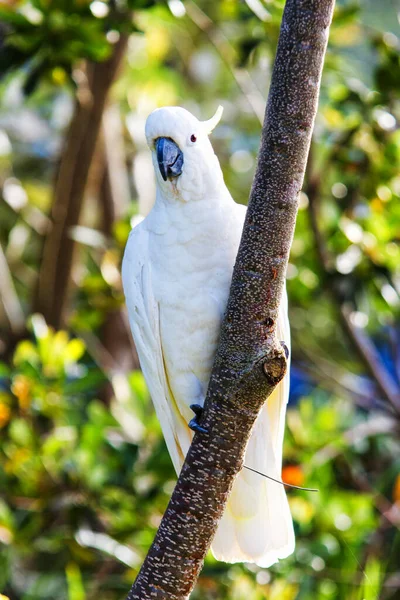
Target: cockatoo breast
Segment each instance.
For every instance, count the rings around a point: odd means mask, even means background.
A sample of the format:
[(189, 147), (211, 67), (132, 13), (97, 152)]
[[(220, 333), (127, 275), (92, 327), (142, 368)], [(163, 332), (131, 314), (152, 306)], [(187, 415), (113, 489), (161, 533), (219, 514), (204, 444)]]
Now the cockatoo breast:
[[(179, 403), (188, 406), (194, 403), (203, 403), (206, 390), (218, 341), (220, 326), (227, 302), (233, 267), (236, 256), (243, 224), (245, 209), (235, 204), (229, 195), (224, 195), (199, 202), (176, 203), (164, 202), (159, 198), (147, 219), (147, 228), (151, 233), (149, 248), (153, 272), (152, 276), (155, 298), (160, 308), (160, 329), (167, 371), (174, 374), (171, 383), (174, 395)], [(190, 419), (192, 412), (188, 409), (186, 416)]]

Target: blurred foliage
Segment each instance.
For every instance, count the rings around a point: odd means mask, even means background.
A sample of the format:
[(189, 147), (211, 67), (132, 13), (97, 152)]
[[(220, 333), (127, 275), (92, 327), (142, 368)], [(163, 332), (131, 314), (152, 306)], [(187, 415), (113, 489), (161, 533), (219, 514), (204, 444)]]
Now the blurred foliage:
[(99, 1), (89, 2), (85, 0), (57, 0), (50, 2), (46, 0), (37, 0), (30, 2), (12, 2), (0, 6), (0, 18), (2, 22), (3, 41), (0, 51), (0, 73), (4, 74), (9, 71), (24, 66), (28, 69), (23, 91), (28, 94), (34, 91), (40, 79), (49, 76), (54, 83), (63, 83), (71, 76), (74, 65), (83, 59), (102, 61), (110, 56), (113, 38), (123, 32), (131, 32), (137, 30), (130, 16), (130, 9), (149, 7), (155, 4), (154, 0)]
[[(0, 352), (0, 593), (11, 599), (123, 600), (149, 547), (176, 480), (141, 373), (129, 367), (133, 348), (125, 345), (110, 319), (124, 307), (119, 268), (126, 239), (137, 214), (148, 211), (151, 173), (143, 132), (146, 115), (159, 105), (182, 104), (202, 118), (208, 118), (220, 102), (225, 108), (223, 120), (212, 137), (227, 183), (237, 201), (246, 203), (254, 169), (262, 116), (284, 1), (153, 1), (11, 0), (1, 3), (0, 92)], [(295, 555), (267, 570), (250, 565), (226, 565), (208, 557), (192, 599), (353, 600), (395, 599), (399, 597), (400, 452), (398, 418), (376, 379), (377, 367), (395, 396), (400, 397), (400, 332), (398, 326), (400, 299), (400, 122), (398, 21), (391, 1), (338, 2), (324, 72), (319, 112), (288, 272), (293, 349), (290, 404), (285, 442), (283, 478), (292, 484), (319, 488), (319, 493), (288, 491), (298, 540)], [(109, 100), (121, 120), (123, 156), (117, 171), (127, 176), (129, 201), (115, 221), (105, 227), (98, 165), (111, 159), (96, 158), (79, 227), (71, 231), (77, 247), (65, 330), (54, 332), (31, 307), (52, 200), (52, 185), (82, 77), (83, 60), (106, 60), (121, 33), (130, 33), (126, 62)], [(342, 326), (342, 312), (348, 315), (347, 329)]]

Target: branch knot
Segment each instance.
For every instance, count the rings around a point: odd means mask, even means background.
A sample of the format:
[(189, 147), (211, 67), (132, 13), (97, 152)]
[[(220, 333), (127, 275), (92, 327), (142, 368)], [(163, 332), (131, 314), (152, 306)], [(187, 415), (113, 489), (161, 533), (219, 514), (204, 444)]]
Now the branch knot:
[(281, 346), (273, 351), (269, 357), (267, 357), (263, 364), (263, 371), (266, 378), (268, 382), (271, 386), (275, 386), (282, 380), (285, 375), (287, 370), (286, 347)]

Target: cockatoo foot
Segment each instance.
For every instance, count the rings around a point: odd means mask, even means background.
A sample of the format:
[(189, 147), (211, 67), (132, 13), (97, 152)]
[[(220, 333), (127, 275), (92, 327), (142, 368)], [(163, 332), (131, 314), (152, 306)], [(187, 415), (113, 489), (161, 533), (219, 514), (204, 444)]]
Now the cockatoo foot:
[(280, 343), (284, 350), (286, 358), (287, 360), (289, 357), (289, 350), (284, 341), (280, 341)]
[(190, 409), (195, 413), (195, 417), (194, 418), (190, 420), (189, 425), (188, 423), (189, 428), (196, 432), (204, 433), (208, 433), (208, 430), (200, 425), (198, 421), (201, 417), (203, 412), (203, 408), (201, 405), (197, 404), (192, 404), (191, 406), (190, 404)]

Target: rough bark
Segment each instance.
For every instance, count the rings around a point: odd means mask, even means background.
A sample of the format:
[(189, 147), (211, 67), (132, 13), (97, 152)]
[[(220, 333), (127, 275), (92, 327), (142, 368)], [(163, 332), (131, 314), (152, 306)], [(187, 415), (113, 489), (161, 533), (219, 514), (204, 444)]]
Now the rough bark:
[(51, 218), (52, 224), (45, 243), (33, 311), (42, 313), (48, 323), (56, 328), (60, 327), (67, 298), (73, 258), (74, 242), (69, 234), (71, 227), (78, 224), (90, 167), (95, 150), (97, 138), (101, 127), (103, 114), (109, 90), (117, 72), (126, 48), (127, 37), (122, 35), (115, 46), (111, 57), (106, 62), (88, 64), (83, 83), (78, 88), (74, 114), (68, 133), (56, 180)]
[(245, 450), (254, 422), (266, 399), (285, 374), (286, 362), (284, 350), (276, 336), (276, 323), (298, 206), (298, 195), (302, 185), (317, 104), (321, 73), (333, 8), (335, 0), (287, 0), (284, 12), (263, 130), (258, 164), (251, 192), (247, 216), (233, 275), (231, 290), (206, 400), (202, 423), (209, 433), (195, 435), (171, 499), (156, 536), (127, 600), (152, 599), (185, 600), (192, 590), (222, 514), (235, 477), (242, 468)]

